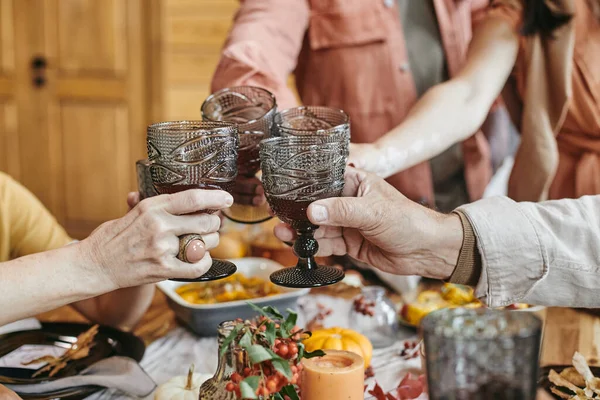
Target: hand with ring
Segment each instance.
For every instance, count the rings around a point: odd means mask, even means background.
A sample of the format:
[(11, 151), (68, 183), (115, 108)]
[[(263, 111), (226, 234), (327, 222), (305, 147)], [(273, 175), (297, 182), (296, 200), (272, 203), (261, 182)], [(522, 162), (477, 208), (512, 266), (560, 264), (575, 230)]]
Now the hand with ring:
[(230, 207), (233, 202), (232, 196), (224, 191), (193, 189), (169, 195), (161, 195), (146, 199), (138, 203), (138, 197), (131, 193), (127, 202), (133, 207), (123, 218), (105, 223), (98, 228), (86, 239), (80, 242), (84, 252), (83, 256), (91, 258), (101, 277), (107, 280), (115, 289), (152, 283), (172, 278), (192, 279), (202, 275), (210, 268), (212, 261), (208, 251), (219, 244), (218, 232), (221, 221), (218, 216), (204, 213), (203, 210), (217, 210)]

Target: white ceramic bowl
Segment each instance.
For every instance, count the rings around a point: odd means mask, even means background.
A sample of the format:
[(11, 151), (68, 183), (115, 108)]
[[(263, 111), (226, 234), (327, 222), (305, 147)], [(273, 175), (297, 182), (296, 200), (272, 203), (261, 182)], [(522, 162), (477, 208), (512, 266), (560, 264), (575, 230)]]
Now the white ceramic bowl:
[[(256, 316), (256, 312), (250, 308), (245, 300), (211, 304), (191, 304), (178, 295), (175, 290), (186, 283), (171, 281), (164, 281), (157, 284), (158, 288), (167, 296), (168, 304), (180, 320), (190, 327), (190, 329), (201, 336), (216, 336), (218, 326), (221, 322), (238, 318), (249, 319)], [(248, 277), (258, 277), (268, 281), (271, 273), (284, 267), (271, 260), (260, 258), (241, 258), (230, 260), (236, 264), (238, 271)], [(310, 289), (301, 289), (281, 288), (283, 293), (263, 298), (253, 299), (253, 303), (259, 306), (271, 305), (283, 312), (287, 309), (296, 309), (298, 298), (309, 293)]]

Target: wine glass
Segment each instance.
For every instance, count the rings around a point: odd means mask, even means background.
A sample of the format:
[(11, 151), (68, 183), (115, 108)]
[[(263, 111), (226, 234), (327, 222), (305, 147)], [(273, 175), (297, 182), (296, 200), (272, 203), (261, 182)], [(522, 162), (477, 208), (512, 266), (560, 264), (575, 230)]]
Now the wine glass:
[(301, 106), (284, 110), (278, 113), (275, 117), (275, 127), (277, 136), (304, 136), (327, 135), (340, 135), (350, 140), (350, 120), (348, 115), (342, 110), (334, 108), (322, 106)]
[(542, 321), (531, 313), (514, 312), (505, 310), (454, 308), (434, 311), (426, 316), (421, 323), (421, 332), (424, 339), (426, 366), (430, 399), (492, 399), (533, 400), (536, 394), (542, 325)]
[[(156, 191), (160, 194), (168, 194), (190, 189), (221, 190), (231, 192), (237, 175), (238, 130), (235, 124), (220, 122), (192, 121), (175, 121), (158, 123), (148, 126), (147, 137), (148, 158), (150, 162), (150, 174)], [(236, 266), (228, 261), (214, 259), (211, 268), (203, 275), (194, 279), (175, 279), (182, 282), (200, 282), (221, 279), (236, 273)], [(202, 210), (206, 213), (213, 213), (217, 210)]]
[(334, 267), (317, 265), (314, 256), (318, 250), (318, 244), (314, 237), (314, 231), (318, 228), (309, 221), (307, 215), (307, 207), (315, 200), (340, 196), (344, 186), (344, 176), (349, 146), (348, 140), (342, 134), (321, 136), (277, 137), (264, 140), (260, 145), (260, 155), (263, 174), (263, 184), (268, 202), (276, 216), (293, 227), (298, 232), (298, 237), (294, 243), (294, 252), (299, 259), (295, 267), (282, 269), (272, 274), (270, 278), (273, 283), (282, 286), (299, 288), (324, 286), (336, 283), (344, 278), (343, 271)]
[[(244, 189), (244, 181), (252, 181), (260, 167), (259, 150), (258, 146), (260, 141), (271, 136), (277, 111), (276, 99), (273, 94), (264, 89), (251, 86), (241, 86), (223, 89), (209, 96), (200, 107), (203, 120), (210, 121), (224, 121), (238, 124), (239, 135), (238, 164), (238, 189)], [(259, 223), (272, 218), (266, 205), (254, 206), (251, 202), (254, 195), (253, 190), (255, 186), (251, 184), (247, 190), (253, 192), (246, 195), (237, 196), (235, 204), (222, 213), (235, 222), (250, 224)]]

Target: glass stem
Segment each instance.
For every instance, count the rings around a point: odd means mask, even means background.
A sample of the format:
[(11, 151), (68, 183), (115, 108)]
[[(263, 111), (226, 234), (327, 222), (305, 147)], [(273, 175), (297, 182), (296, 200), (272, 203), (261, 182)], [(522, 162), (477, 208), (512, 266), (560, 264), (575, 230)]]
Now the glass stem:
[(299, 259), (296, 267), (309, 270), (317, 268), (317, 264), (313, 256), (318, 252), (319, 247), (317, 241), (314, 237), (314, 232), (318, 227), (312, 225), (305, 228), (297, 229), (298, 237), (294, 243), (294, 247), (293, 248), (295, 253)]

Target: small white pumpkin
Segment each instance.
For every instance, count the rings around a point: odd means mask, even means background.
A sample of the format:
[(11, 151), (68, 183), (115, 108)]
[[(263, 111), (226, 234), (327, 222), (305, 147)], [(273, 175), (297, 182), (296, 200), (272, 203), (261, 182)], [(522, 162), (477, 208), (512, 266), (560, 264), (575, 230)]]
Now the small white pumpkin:
[(198, 400), (200, 385), (213, 376), (205, 374), (194, 374), (194, 366), (192, 363), (187, 376), (181, 376), (175, 377), (158, 387), (155, 393), (154, 400)]

